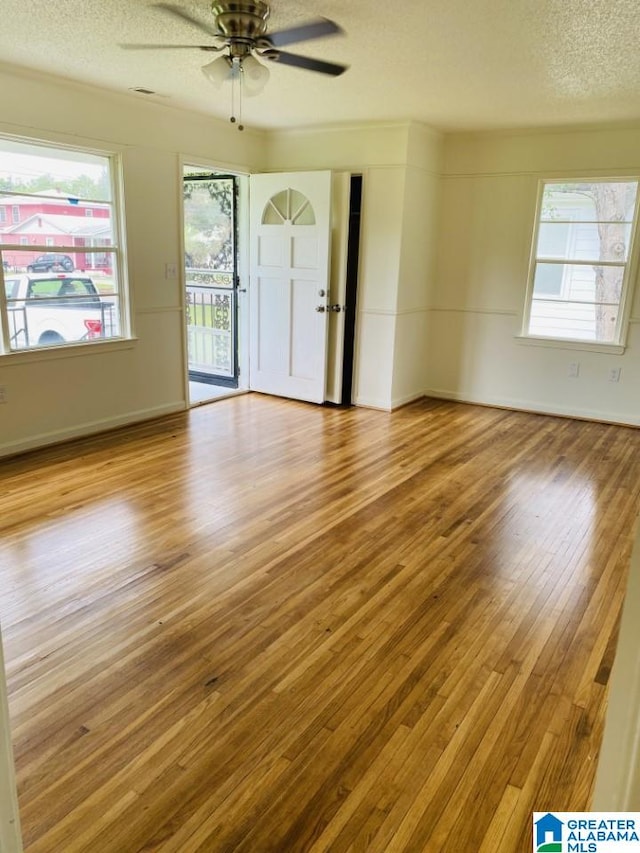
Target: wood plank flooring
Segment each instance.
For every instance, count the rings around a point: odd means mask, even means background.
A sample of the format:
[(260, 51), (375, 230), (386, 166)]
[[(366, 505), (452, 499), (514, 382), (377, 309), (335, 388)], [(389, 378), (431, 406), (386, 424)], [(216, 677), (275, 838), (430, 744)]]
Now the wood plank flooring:
[(634, 523), (640, 507), (640, 430), (424, 399), (392, 414), (357, 409), (330, 409), (248, 394), (159, 421), (15, 458), (0, 463), (0, 601), (25, 848), (28, 853), (242, 853), (321, 851), (384, 853), (518, 853), (531, 849), (532, 810), (584, 810), (590, 803)]

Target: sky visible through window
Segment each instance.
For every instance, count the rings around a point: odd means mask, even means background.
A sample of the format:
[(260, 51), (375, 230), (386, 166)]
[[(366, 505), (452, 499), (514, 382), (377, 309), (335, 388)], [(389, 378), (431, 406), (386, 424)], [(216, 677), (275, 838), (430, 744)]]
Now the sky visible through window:
[(96, 180), (104, 173), (105, 165), (103, 158), (83, 153), (74, 154), (71, 160), (68, 152), (60, 152), (60, 156), (43, 156), (39, 147), (20, 144), (22, 148), (29, 147), (32, 152), (26, 153), (11, 150), (12, 144), (4, 140), (0, 153), (0, 179), (11, 179), (15, 182), (27, 182), (44, 173), (49, 175), (58, 180), (71, 179), (86, 175)]

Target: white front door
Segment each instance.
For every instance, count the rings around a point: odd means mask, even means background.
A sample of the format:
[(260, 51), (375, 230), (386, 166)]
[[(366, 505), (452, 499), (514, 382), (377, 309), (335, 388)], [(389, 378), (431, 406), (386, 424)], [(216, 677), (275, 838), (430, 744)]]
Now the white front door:
[(327, 311), (329, 304), (330, 221), (331, 207), (331, 171), (323, 172), (252, 175), (250, 181), (250, 389), (267, 393), (320, 403), (325, 400), (327, 364)]

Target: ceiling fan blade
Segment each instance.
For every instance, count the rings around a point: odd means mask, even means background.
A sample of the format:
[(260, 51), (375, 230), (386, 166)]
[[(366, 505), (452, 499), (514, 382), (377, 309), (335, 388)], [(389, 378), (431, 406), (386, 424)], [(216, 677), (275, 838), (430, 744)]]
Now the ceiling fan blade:
[(332, 20), (324, 18), (297, 26), (267, 34), (266, 39), (275, 47), (279, 47), (294, 43), (342, 33), (344, 32), (340, 26)]
[(219, 38), (220, 34), (217, 30), (208, 26), (201, 21), (191, 16), (180, 7), (167, 3), (157, 3), (152, 6), (167, 12), (195, 26), (212, 37)]
[(142, 44), (128, 43), (126, 44), (119, 44), (120, 47), (127, 50), (147, 50), (170, 49), (196, 49), (208, 51), (215, 51), (222, 50), (222, 48), (213, 47), (209, 45), (165, 44)]
[(284, 65), (305, 69), (333, 76), (338, 76), (347, 70), (349, 66), (324, 61), (285, 52), (276, 51), (273, 56), (267, 53), (267, 58)]

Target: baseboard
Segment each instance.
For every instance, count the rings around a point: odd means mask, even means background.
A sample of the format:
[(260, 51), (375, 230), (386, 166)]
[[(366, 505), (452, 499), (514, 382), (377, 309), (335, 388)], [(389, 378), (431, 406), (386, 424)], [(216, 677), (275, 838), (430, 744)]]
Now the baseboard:
[(184, 400), (151, 408), (128, 413), (120, 416), (93, 421), (63, 429), (35, 435), (28, 438), (0, 445), (0, 458), (11, 456), (59, 443), (130, 425), (183, 411), (187, 408)]
[(392, 412), (392, 408), (388, 401), (377, 400), (364, 397), (356, 397), (353, 404), (358, 407), (371, 409), (388, 412)]
[(399, 398), (394, 398), (392, 402), (391, 406), (392, 412), (398, 409), (408, 405), (418, 400), (422, 399), (426, 396), (425, 392), (418, 392), (420, 393), (415, 393)]
[(574, 419), (607, 423), (623, 426), (640, 427), (640, 416), (633, 418), (613, 415), (609, 412), (560, 406), (548, 403), (538, 403), (510, 398), (476, 397), (475, 395), (448, 391), (443, 389), (428, 389), (423, 396), (465, 403), (559, 417), (565, 417)]

